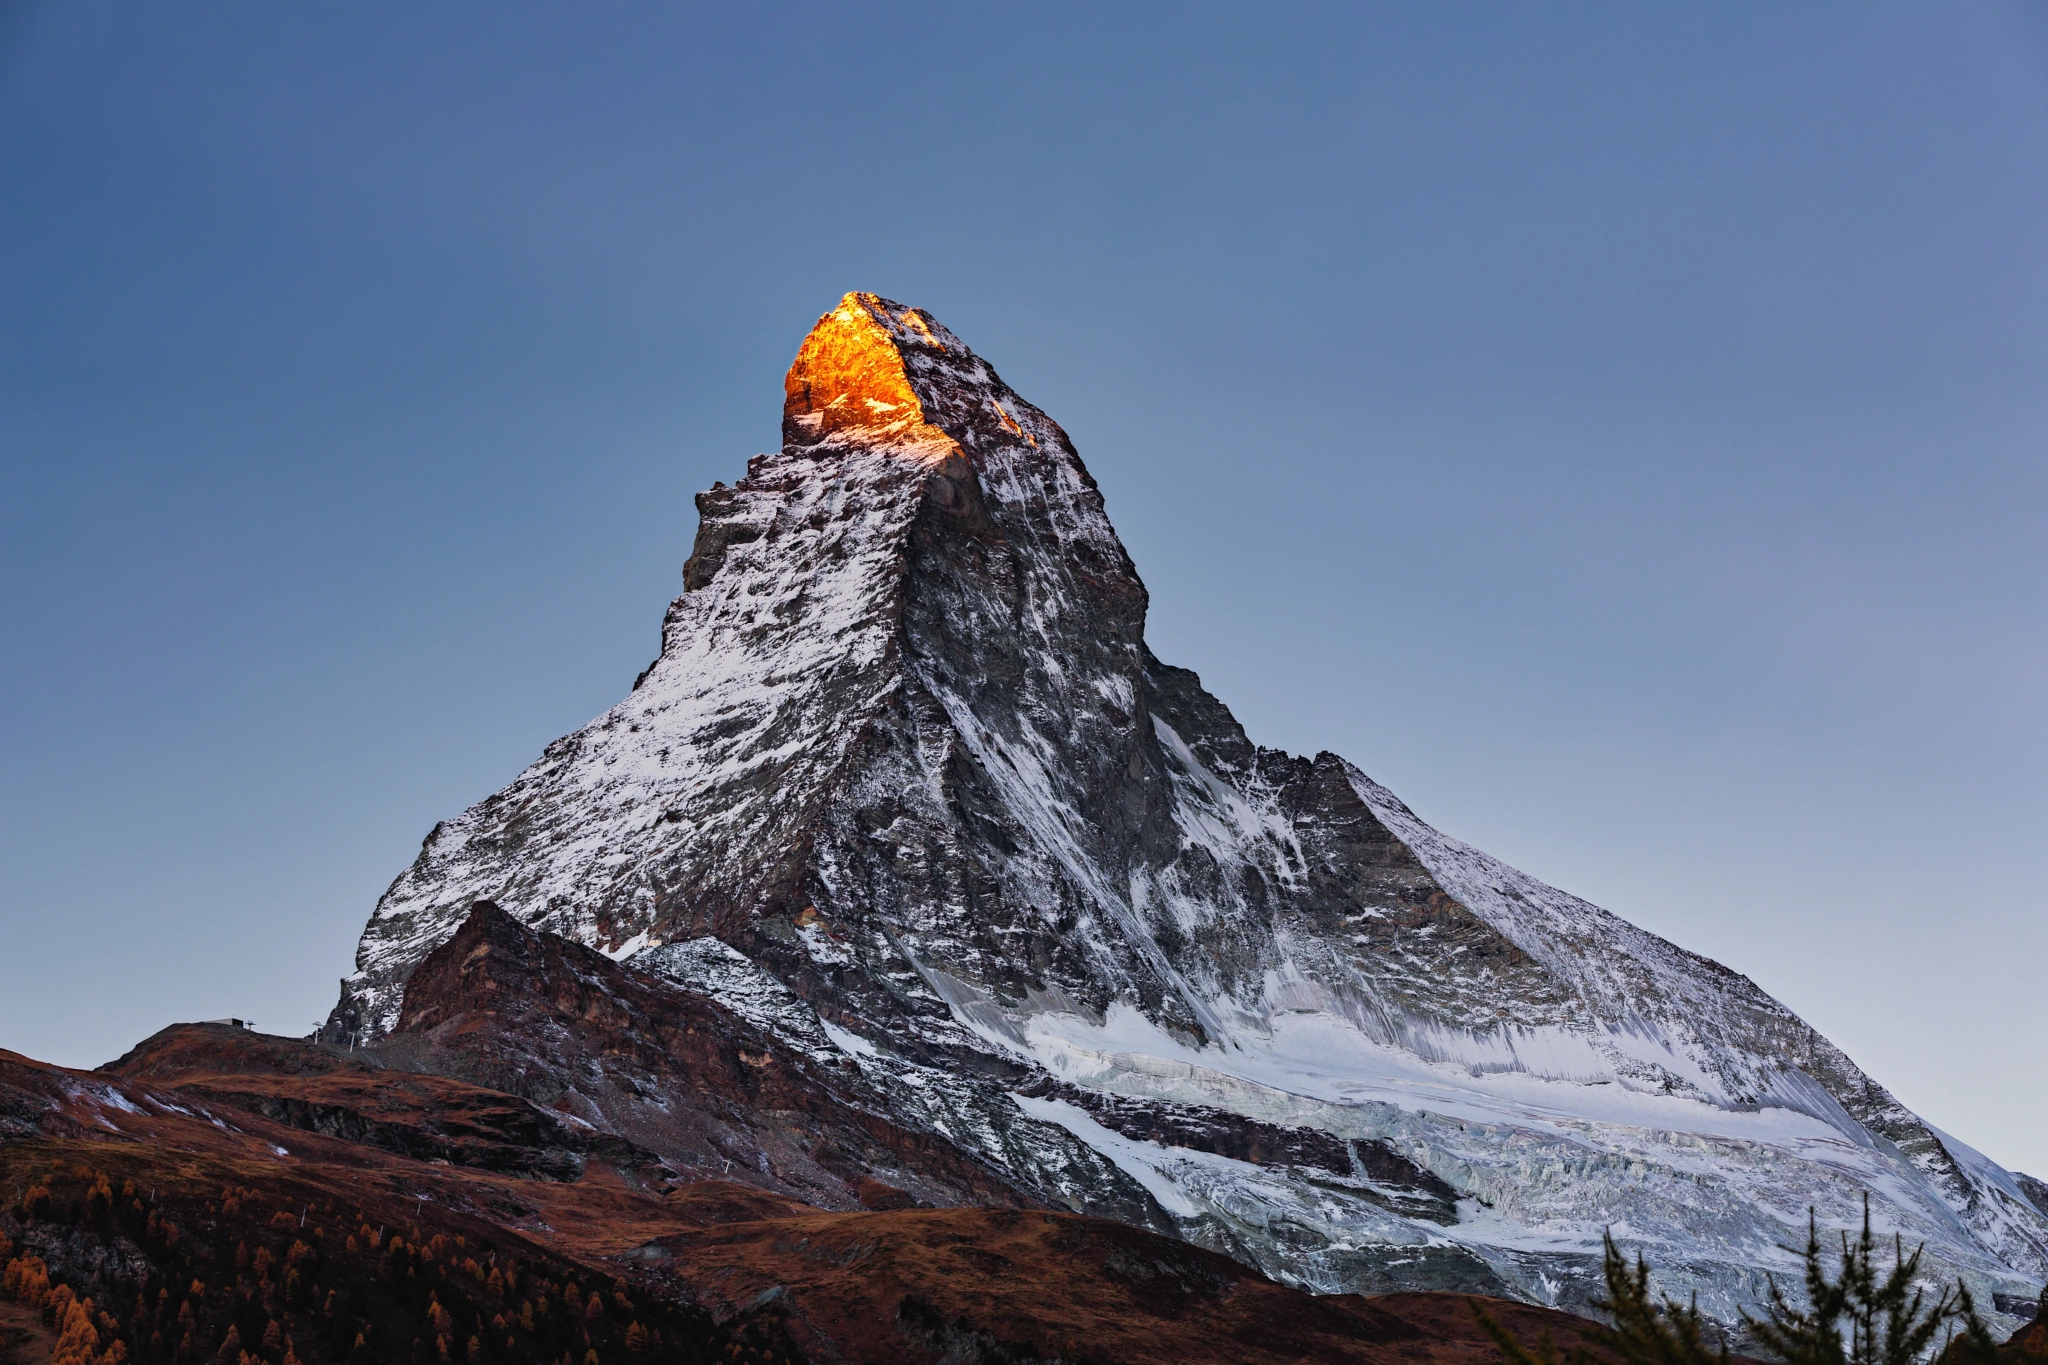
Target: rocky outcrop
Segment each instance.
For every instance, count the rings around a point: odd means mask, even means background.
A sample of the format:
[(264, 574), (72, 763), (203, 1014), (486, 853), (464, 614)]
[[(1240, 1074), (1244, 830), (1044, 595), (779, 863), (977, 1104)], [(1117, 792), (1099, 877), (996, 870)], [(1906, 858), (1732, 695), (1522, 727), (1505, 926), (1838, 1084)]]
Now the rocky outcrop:
[[(826, 1209), (854, 1209), (881, 1202), (1042, 1207), (1049, 1201), (1169, 1232), (1173, 1226), (1139, 1184), (1064, 1131), (1029, 1120), (1012, 1106), (974, 1134), (935, 1125), (876, 1090), (852, 1059), (821, 1038), (793, 1040), (711, 997), (554, 935), (536, 933), (486, 901), (410, 976), (398, 1026), (370, 1049), (387, 1066), (454, 1077), (522, 1097), (590, 1133), (620, 1136), (668, 1162), (667, 1175), (716, 1173)], [(1074, 1188), (1041, 1189), (1037, 1177), (1047, 1168), (1077, 1172)]]
[(651, 1152), (509, 1094), (443, 1077), (390, 1070), (301, 1040), (270, 1037), (235, 1028), (186, 1024), (165, 1029), (99, 1070), (101, 1074), (168, 1087), (297, 1129), (418, 1159), (557, 1180), (577, 1180), (593, 1156), (642, 1181), (662, 1175), (661, 1162)]
[(2048, 1216), (2048, 1183), (2024, 1173), (2015, 1173), (2015, 1179), (2020, 1189), (2030, 1203), (2045, 1216)]
[[(819, 320), (786, 379), (784, 446), (699, 498), (700, 530), (656, 660), (618, 707), (554, 745), (508, 788), (437, 828), (377, 906), (325, 1037), (385, 1049), (407, 1034), (453, 1050), (482, 1047), (415, 1010), (411, 985), (481, 901), (580, 946), (641, 973), (714, 1000), (806, 1059), (795, 1082), (912, 1132), (937, 1133), (1032, 1197), (1078, 1209), (1122, 1179), (1110, 1201), (1287, 1280), (1330, 1292), (1455, 1281), (1577, 1301), (1609, 1224), (1625, 1227), (1665, 1270), (1668, 1288), (1726, 1317), (1757, 1301), (1802, 1212), (1852, 1223), (1869, 1188), (1885, 1220), (1982, 1293), (2029, 1296), (2048, 1273), (2048, 1220), (2004, 1171), (1931, 1130), (1826, 1040), (1746, 979), (1449, 839), (1336, 754), (1297, 757), (1257, 746), (1193, 674), (1155, 660), (1144, 643), (1145, 590), (1066, 434), (927, 313), (859, 293)], [(687, 1164), (729, 1159), (692, 1117), (664, 1149), (656, 1120), (616, 1103), (585, 1116)], [(563, 1005), (558, 1056), (535, 1052), (522, 1087), (585, 1096), (576, 1012)], [(655, 1055), (678, 1041), (657, 1030), (629, 1050), (641, 1073), (660, 1072)], [(930, 1187), (935, 1201), (989, 1199), (956, 1171)], [(847, 1175), (789, 1149), (811, 1193)], [(909, 1162), (879, 1155), (871, 1178), (908, 1190)]]

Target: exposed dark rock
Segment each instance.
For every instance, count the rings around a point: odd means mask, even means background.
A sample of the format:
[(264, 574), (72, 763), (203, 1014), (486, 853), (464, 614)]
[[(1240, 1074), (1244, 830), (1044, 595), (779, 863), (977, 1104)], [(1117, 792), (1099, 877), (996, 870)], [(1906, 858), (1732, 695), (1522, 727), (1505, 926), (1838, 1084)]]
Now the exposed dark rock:
[(2021, 1190), (2038, 1211), (2048, 1217), (2048, 1183), (2024, 1173), (2015, 1173), (2015, 1179)]
[(367, 1052), (347, 1057), (318, 1044), (208, 1025), (173, 1025), (98, 1071), (170, 1087), (299, 1129), (416, 1158), (558, 1180), (575, 1180), (593, 1156), (643, 1180), (670, 1174), (656, 1155), (614, 1136), (577, 1125), (518, 1096), (442, 1077), (389, 1070), (369, 1062)]
[[(888, 1189), (911, 1203), (1040, 1205), (1046, 1196), (1033, 1186), (1033, 1172), (997, 1165), (929, 1126), (906, 1121), (843, 1053), (803, 1051), (711, 998), (548, 933), (539, 935), (486, 901), (411, 976), (397, 1028), (367, 1049), (384, 1064), (450, 1076), (524, 1097), (561, 1118), (655, 1152), (677, 1170), (721, 1175), (830, 1209), (868, 1207)], [(1093, 1198), (1100, 1208), (1139, 1223), (1171, 1227), (1136, 1185), (1104, 1162)], [(1053, 1129), (1042, 1140), (1066, 1143), (1082, 1160), (1091, 1154)]]

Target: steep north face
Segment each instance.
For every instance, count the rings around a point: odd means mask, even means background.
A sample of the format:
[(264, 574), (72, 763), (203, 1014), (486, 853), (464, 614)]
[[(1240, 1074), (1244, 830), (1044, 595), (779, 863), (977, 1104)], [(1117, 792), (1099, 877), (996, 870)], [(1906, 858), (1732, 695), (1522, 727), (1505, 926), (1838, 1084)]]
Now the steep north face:
[[(1668, 1283), (1724, 1316), (1758, 1300), (1812, 1206), (1824, 1223), (1851, 1223), (1866, 1189), (1880, 1218), (1996, 1303), (2031, 1301), (2048, 1271), (2048, 1221), (2011, 1174), (1917, 1119), (1825, 1039), (1746, 979), (1445, 837), (1336, 754), (1302, 758), (1255, 746), (1193, 674), (1153, 659), (1143, 639), (1147, 594), (1066, 434), (926, 312), (851, 293), (806, 338), (786, 381), (783, 448), (697, 498), (701, 527), (655, 661), (620, 705), (547, 751), (508, 787), (435, 830), (376, 907), (325, 1036), (374, 1047), (397, 1026), (408, 976), (481, 902), (741, 1010), (773, 997), (770, 1024), (829, 1044), (905, 1116), (1039, 1192), (1076, 1188), (1075, 1142), (1143, 1188), (1139, 1217), (1316, 1290), (1486, 1287), (1553, 1302), (1581, 1303), (1604, 1227), (1643, 1247)], [(1033, 1123), (1061, 1141), (1018, 1142)]]

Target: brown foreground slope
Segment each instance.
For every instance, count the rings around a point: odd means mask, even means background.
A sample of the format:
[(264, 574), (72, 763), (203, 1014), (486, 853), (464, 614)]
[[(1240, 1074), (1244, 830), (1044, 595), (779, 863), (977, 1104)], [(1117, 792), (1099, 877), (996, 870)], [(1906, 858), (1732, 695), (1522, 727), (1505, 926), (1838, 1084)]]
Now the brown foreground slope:
[[(8, 1242), (9, 1294), (44, 1296), (60, 1329), (71, 1298), (90, 1298), (94, 1356), (165, 1365), (323, 1363), (560, 1361), (624, 1365), (643, 1360), (1247, 1362), (1493, 1360), (1457, 1297), (1318, 1298), (1284, 1287), (1229, 1259), (1119, 1223), (1036, 1209), (966, 1208), (825, 1212), (770, 1192), (717, 1180), (656, 1176), (642, 1151), (590, 1135), (518, 1097), (439, 1077), (381, 1070), (301, 1043), (211, 1025), (169, 1029), (107, 1071), (83, 1074), (0, 1052), (0, 1230)], [(1563, 1337), (1599, 1329), (1577, 1318), (1498, 1301), (1493, 1310), (1524, 1331), (1547, 1325)], [(36, 1360), (54, 1335), (27, 1332), (28, 1318), (9, 1339)]]
[[(699, 1301), (721, 1312), (779, 1302), (790, 1338), (817, 1359), (1085, 1360), (1171, 1365), (1187, 1362), (1373, 1361), (1464, 1362), (1498, 1358), (1478, 1334), (1463, 1296), (1315, 1297), (1274, 1283), (1226, 1257), (1107, 1220), (1012, 1209), (949, 1209), (804, 1216), (728, 1224), (660, 1239), (637, 1253), (687, 1281)], [(1486, 1300), (1494, 1313), (1531, 1337), (1546, 1327), (1568, 1344), (1598, 1330), (1586, 1320), (1501, 1300)]]
[(2033, 1320), (2016, 1332), (2002, 1348), (2002, 1354), (2011, 1365), (2041, 1365), (2048, 1360), (2048, 1289), (2044, 1289)]

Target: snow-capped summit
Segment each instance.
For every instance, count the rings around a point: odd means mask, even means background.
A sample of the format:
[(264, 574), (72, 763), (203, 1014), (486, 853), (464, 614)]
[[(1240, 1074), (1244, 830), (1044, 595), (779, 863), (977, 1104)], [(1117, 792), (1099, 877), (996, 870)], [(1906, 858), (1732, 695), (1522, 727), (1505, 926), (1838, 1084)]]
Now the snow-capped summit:
[(1606, 1227), (1723, 1317), (1756, 1301), (1813, 1207), (1824, 1224), (1852, 1222), (1867, 1189), (1877, 1217), (1995, 1302), (2031, 1302), (2048, 1272), (2048, 1217), (2012, 1175), (1916, 1118), (1831, 1044), (1745, 978), (1442, 836), (1342, 758), (1259, 749), (1192, 673), (1158, 662), (1143, 643), (1147, 594), (1066, 434), (923, 310), (851, 293), (805, 339), (786, 382), (783, 449), (696, 498), (701, 525), (655, 661), (621, 704), (549, 749), (508, 787), (435, 830), (374, 910), (328, 1035), (370, 1043), (394, 1028), (408, 974), (483, 901), (704, 994), (774, 999), (791, 1042), (829, 1037), (868, 1090), (1049, 1202), (1068, 1202), (1105, 1157), (1150, 1198), (1147, 1217), (1313, 1289), (1469, 1286), (1575, 1303)]

